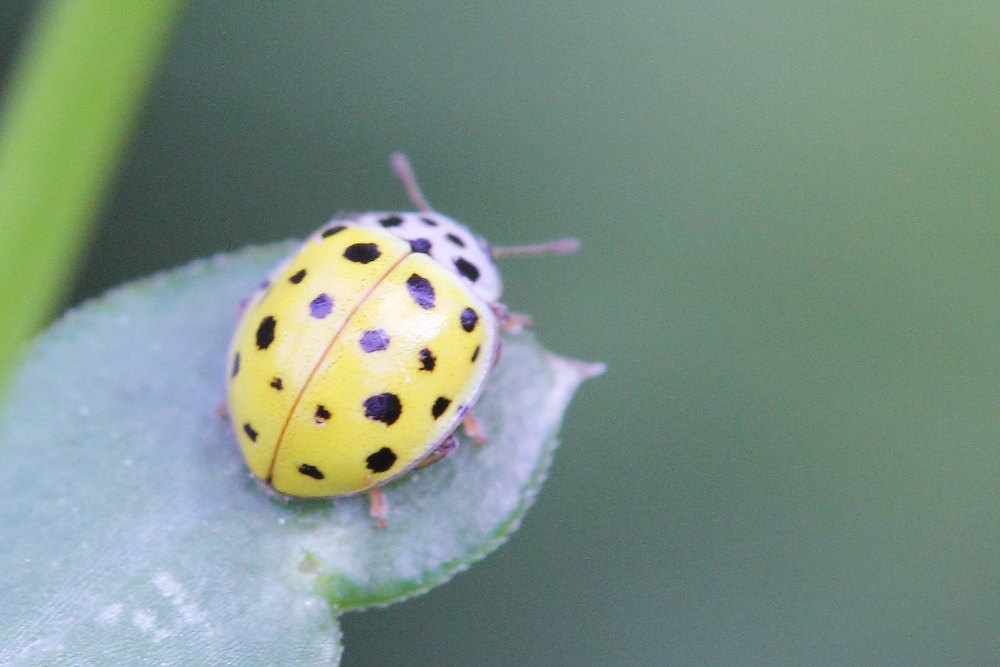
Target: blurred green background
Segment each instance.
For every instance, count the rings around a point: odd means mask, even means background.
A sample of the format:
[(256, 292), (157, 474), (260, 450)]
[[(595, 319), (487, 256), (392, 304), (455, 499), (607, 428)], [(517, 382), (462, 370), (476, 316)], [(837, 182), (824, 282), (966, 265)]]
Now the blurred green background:
[[(585, 244), (576, 257), (505, 261), (508, 305), (533, 314), (541, 341), (562, 354), (610, 363), (608, 375), (585, 386), (569, 413), (551, 479), (518, 535), (495, 555), (434, 592), (396, 607), (344, 617), (345, 664), (846, 665), (1000, 665), (1000, 449), (1000, 308), (1000, 5), (994, 2), (603, 2), (589, 1), (479, 3), (192, 2), (166, 60), (72, 295), (74, 303), (121, 282), (222, 250), (306, 234), (336, 211), (408, 206), (386, 163), (391, 150), (409, 152), (430, 202), (502, 245), (576, 234)], [(0, 55), (7, 67), (35, 3), (7, 0), (0, 11)]]

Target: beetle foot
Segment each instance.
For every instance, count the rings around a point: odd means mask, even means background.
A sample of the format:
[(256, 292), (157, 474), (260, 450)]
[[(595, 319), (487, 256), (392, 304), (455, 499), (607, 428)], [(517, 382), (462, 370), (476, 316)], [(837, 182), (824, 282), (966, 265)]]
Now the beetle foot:
[(466, 413), (462, 421), (463, 427), (465, 432), (476, 444), (481, 445), (485, 444), (488, 438), (485, 429), (480, 421), (474, 415), (471, 411)]
[(528, 314), (509, 311), (505, 305), (499, 303), (492, 306), (499, 322), (499, 326), (506, 332), (511, 333), (517, 333), (526, 328), (531, 328), (532, 324), (532, 317)]
[(388, 501), (383, 491), (379, 488), (375, 488), (368, 491), (369, 502), (370, 504), (369, 513), (375, 520), (375, 527), (378, 529), (385, 529), (387, 525), (388, 509)]
[(428, 454), (417, 464), (416, 469), (420, 469), (431, 465), (440, 461), (450, 455), (458, 446), (458, 442), (453, 434), (444, 440)]

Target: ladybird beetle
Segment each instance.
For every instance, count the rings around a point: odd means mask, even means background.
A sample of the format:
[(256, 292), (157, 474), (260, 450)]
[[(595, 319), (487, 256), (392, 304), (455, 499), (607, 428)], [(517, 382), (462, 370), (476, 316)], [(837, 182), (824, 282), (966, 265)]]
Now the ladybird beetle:
[(281, 264), (245, 304), (229, 349), (226, 374), (228, 413), (245, 461), (254, 475), (280, 494), (299, 497), (341, 497), (369, 491), (377, 525), (384, 526), (387, 505), (379, 487), (415, 468), (441, 459), (457, 446), (454, 432), (462, 422), (468, 435), (481, 442), (486, 438), (470, 411), (499, 355), (501, 328), (516, 329), (529, 319), (510, 312), (499, 302), (502, 282), (493, 259), (503, 255), (574, 252), (580, 245), (574, 238), (520, 247), (492, 248), (466, 226), (433, 210), (421, 194), (406, 156), (394, 154), (391, 163), (418, 211), (412, 212), (373, 212), (334, 218), (311, 235), (296, 252)]

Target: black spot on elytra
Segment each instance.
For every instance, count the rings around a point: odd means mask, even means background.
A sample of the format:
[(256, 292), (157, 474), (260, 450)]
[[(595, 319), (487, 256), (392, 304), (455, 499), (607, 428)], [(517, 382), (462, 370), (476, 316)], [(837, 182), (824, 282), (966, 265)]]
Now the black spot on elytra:
[(472, 282), (476, 282), (481, 274), (475, 265), (460, 257), (454, 261), (454, 264), (459, 273), (468, 279)]
[(243, 428), (244, 431), (251, 441), (256, 442), (258, 436), (258, 432), (251, 427), (250, 423), (244, 423)]
[(427, 347), (419, 351), (419, 359), (421, 363), (421, 370), (428, 371), (433, 371), (436, 363), (436, 358)]
[(376, 244), (372, 243), (358, 243), (347, 247), (344, 252), (344, 257), (350, 261), (365, 264), (369, 263), (377, 259), (381, 254)]
[(266, 316), (261, 320), (256, 333), (256, 344), (259, 350), (266, 350), (274, 340), (275, 336), (276, 322), (274, 316)]
[(434, 227), (438, 226), (437, 222), (431, 219), (427, 218), (421, 218), (422, 222), (424, 222), (426, 225)]
[(384, 447), (365, 458), (367, 466), (372, 472), (379, 473), (387, 471), (393, 466), (397, 459), (397, 455), (388, 447)]
[(297, 284), (301, 282), (307, 273), (305, 269), (301, 269), (289, 278), (289, 282), (293, 284)]
[(379, 220), (380, 225), (384, 228), (397, 227), (403, 223), (403, 219), (397, 215), (392, 215)]
[(465, 248), (465, 243), (459, 237), (451, 233), (446, 234), (446, 238), (454, 244), (460, 247)]
[(283, 384), (281, 378), (275, 376), (269, 384), (273, 388), (279, 391), (283, 389)]
[(310, 315), (315, 318), (322, 319), (329, 315), (333, 308), (333, 299), (325, 293), (321, 293), (310, 302)]
[(346, 227), (342, 225), (338, 225), (325, 229), (321, 234), (321, 238), (327, 238), (344, 230)]
[(318, 405), (314, 414), (314, 419), (316, 423), (321, 424), (326, 422), (332, 416), (329, 410), (322, 405)]
[(432, 285), (429, 280), (417, 274), (412, 274), (407, 280), (406, 284), (410, 295), (419, 306), (424, 309), (430, 309), (434, 307), (435, 303), (435, 292)]
[(428, 254), (430, 251), (432, 246), (430, 241), (425, 238), (417, 238), (410, 241), (411, 250), (416, 253), (421, 253)]
[(364, 404), (365, 416), (373, 420), (380, 421), (389, 426), (395, 423), (401, 414), (402, 408), (399, 398), (395, 394), (389, 393), (382, 393), (365, 399)]
[(322, 480), (326, 476), (316, 467), (309, 464), (301, 464), (298, 469), (299, 473), (317, 480)]
[(476, 346), (471, 358), (471, 361), (474, 362), (476, 361), (479, 355), (480, 351), (480, 346)]
[(447, 409), (451, 403), (451, 399), (443, 397), (438, 397), (432, 407), (431, 413), (434, 419), (438, 419)]
[(240, 353), (236, 352), (234, 356), (233, 361), (231, 376), (235, 377), (239, 371), (240, 367)]
[(390, 340), (388, 335), (381, 329), (366, 331), (362, 336), (359, 341), (360, 346), (366, 353), (370, 353), (387, 349)]
[(476, 327), (478, 320), (478, 314), (471, 308), (465, 308), (462, 312), (460, 318), (462, 329), (467, 332), (472, 332)]

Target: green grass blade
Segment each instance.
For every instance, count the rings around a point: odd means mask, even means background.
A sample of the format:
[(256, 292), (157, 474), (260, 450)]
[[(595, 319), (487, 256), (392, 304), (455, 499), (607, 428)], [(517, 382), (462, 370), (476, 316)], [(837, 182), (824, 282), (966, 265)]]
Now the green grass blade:
[(64, 0), (43, 5), (7, 87), (0, 124), (0, 331), (4, 331), (0, 351), (0, 391), (24, 341), (33, 334), (60, 299), (61, 289), (75, 266), (88, 222), (94, 215), (119, 158), (144, 94), (183, 0), (86, 0)]

